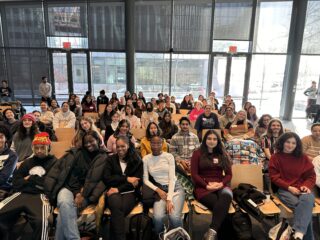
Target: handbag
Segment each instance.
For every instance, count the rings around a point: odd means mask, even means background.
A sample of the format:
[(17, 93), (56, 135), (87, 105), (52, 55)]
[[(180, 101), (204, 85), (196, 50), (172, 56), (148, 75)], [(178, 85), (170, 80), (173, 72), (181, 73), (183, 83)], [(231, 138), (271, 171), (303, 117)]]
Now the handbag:
[(269, 240), (289, 240), (291, 235), (293, 231), (291, 227), (287, 221), (288, 220), (283, 219), (282, 222), (279, 223), (275, 226), (270, 229), (268, 234)]

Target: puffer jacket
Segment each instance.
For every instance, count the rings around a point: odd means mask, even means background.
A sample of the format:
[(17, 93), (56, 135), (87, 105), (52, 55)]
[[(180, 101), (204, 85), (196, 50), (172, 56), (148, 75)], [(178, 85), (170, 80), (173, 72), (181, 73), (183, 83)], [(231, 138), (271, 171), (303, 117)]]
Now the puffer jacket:
[[(70, 173), (81, 157), (82, 158), (86, 156), (82, 151), (85, 151), (81, 149), (72, 148), (59, 160), (57, 162), (47, 175), (45, 179), (44, 185), (46, 194), (49, 198), (51, 204), (56, 205), (57, 195), (61, 188), (63, 188)], [(86, 199), (88, 204), (96, 203), (106, 187), (102, 180), (103, 180), (103, 174), (106, 162), (107, 154), (105, 151), (101, 150), (95, 157), (92, 161), (89, 170), (88, 170), (83, 188), (82, 196)]]

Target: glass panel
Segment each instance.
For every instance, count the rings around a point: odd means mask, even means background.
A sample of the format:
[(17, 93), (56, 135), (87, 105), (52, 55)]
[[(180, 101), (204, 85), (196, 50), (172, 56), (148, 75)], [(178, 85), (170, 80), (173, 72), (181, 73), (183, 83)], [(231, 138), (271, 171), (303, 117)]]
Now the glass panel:
[(52, 54), (53, 58), (53, 69), (55, 85), (55, 93), (57, 97), (57, 98), (61, 98), (68, 97), (69, 89), (68, 85), (68, 81), (67, 64), (66, 53), (54, 53)]
[(174, 1), (175, 6), (174, 7), (173, 34), (173, 47), (175, 50), (194, 51), (201, 51), (208, 52), (210, 45), (211, 18), (212, 12), (212, 0), (199, 0), (195, 2), (194, 0), (180, 0), (178, 1)]
[(170, 47), (170, 39), (171, 17), (171, 1), (164, 0), (162, 1), (136, 1), (135, 14), (135, 41), (137, 50), (148, 50), (152, 51), (161, 50), (168, 51)]
[(107, 3), (90, 3), (89, 12), (89, 28), (90, 32), (89, 39), (90, 48), (99, 49), (125, 50), (125, 11), (123, 2), (109, 2)]
[(208, 75), (208, 63), (209, 57), (208, 55), (184, 54), (172, 54), (172, 62), (171, 83), (172, 81), (171, 90), (171, 95), (174, 95), (180, 102), (187, 93), (192, 93), (196, 98), (199, 94), (206, 96), (206, 92)]
[(6, 73), (5, 69), (6, 71), (5, 64), (5, 54), (4, 50), (0, 48), (0, 80), (5, 79), (7, 79)]
[(255, 36), (254, 47), (253, 52), (278, 53), (286, 53), (287, 49), (288, 39), (290, 26), (292, 6), (292, 1), (275, 1), (267, 2), (260, 1), (258, 4), (257, 11)]
[(136, 67), (135, 71), (136, 87), (136, 92), (143, 91), (144, 95), (147, 99), (148, 102), (151, 98), (156, 96), (160, 92), (169, 93), (169, 68), (170, 54), (138, 53), (136, 55)]
[(64, 48), (63, 43), (66, 42), (70, 42), (71, 46), (71, 49), (87, 49), (88, 47), (88, 39), (83, 37), (47, 37), (47, 43), (49, 48)]
[(49, 32), (49, 36), (74, 36), (83, 37), (87, 36), (87, 22), (86, 15), (87, 17), (86, 8), (86, 4), (82, 3), (74, 4), (68, 4), (58, 3), (56, 4), (48, 4)]
[(43, 17), (42, 6), (40, 2), (39, 4), (17, 5), (18, 4), (13, 5), (9, 4), (5, 6), (5, 15), (3, 16), (5, 20), (1, 22), (6, 25), (5, 41), (6, 46), (17, 47), (45, 47), (44, 22)]
[(293, 113), (293, 117), (305, 117), (306, 115), (305, 109), (306, 109), (308, 97), (304, 95), (304, 91), (308, 88), (311, 87), (312, 81), (316, 81), (318, 87), (318, 82), (320, 73), (319, 64), (320, 60), (320, 56), (305, 56), (301, 55), (300, 62), (298, 79), (295, 98)]
[(232, 46), (236, 46), (237, 48), (237, 52), (248, 52), (249, 48), (249, 41), (237, 41), (219, 40), (213, 40), (213, 47), (212, 51), (215, 52), (229, 52), (229, 47)]
[(109, 98), (112, 92), (117, 92), (118, 96), (122, 96), (126, 89), (126, 57), (125, 53), (118, 53), (96, 52), (91, 52), (91, 60), (92, 82), (93, 92), (95, 96), (99, 95), (100, 90), (104, 89)]
[(87, 64), (87, 54), (83, 53), (73, 53), (71, 54), (72, 60), (72, 71), (73, 85), (74, 93), (77, 94), (82, 94), (88, 91), (88, 83)]
[(214, 57), (213, 66), (212, 84), (212, 88), (216, 93), (216, 97), (223, 98), (224, 96), (225, 79), (226, 75), (227, 59), (227, 57), (217, 56)]
[(243, 91), (244, 87), (245, 72), (246, 66), (246, 57), (233, 57), (232, 60), (231, 68), (230, 85), (229, 94), (231, 95), (235, 102), (236, 106), (236, 110), (238, 110), (242, 108)]
[(304, 32), (304, 38), (303, 42), (302, 53), (312, 53), (310, 54), (320, 53), (319, 41), (320, 37), (320, 1), (309, 0), (308, 3), (308, 7), (306, 16), (306, 20)]
[(3, 34), (2, 27), (2, 20), (1, 11), (0, 13), (0, 47), (4, 46), (3, 39), (3, 37), (2, 32)]
[(279, 117), (280, 106), (282, 91), (284, 74), (286, 59), (286, 55), (253, 55), (251, 70), (251, 73), (248, 99), (255, 105), (259, 116), (266, 113), (270, 114), (274, 117)]
[(6, 51), (7, 56), (7, 65), (9, 73), (8, 79), (14, 83), (14, 91), (15, 97), (21, 100), (26, 104), (31, 103), (32, 95), (32, 88), (33, 88), (36, 99), (40, 99), (38, 91), (39, 84), (42, 76), (48, 76), (49, 70), (48, 68), (49, 64), (48, 65), (47, 50), (38, 50), (34, 49), (30, 50), (26, 49), (10, 49)]
[(226, 39), (239, 40), (248, 40), (249, 38), (251, 20), (252, 10), (252, 0), (217, 0), (215, 6), (214, 27), (214, 31), (213, 38), (215, 39), (228, 40)]

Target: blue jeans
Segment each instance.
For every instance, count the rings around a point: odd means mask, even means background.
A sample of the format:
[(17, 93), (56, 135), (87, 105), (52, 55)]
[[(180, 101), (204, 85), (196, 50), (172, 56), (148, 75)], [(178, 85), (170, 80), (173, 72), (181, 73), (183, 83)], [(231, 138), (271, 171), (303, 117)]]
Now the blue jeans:
[[(185, 193), (183, 187), (179, 184), (181, 183), (176, 182), (175, 187), (175, 192), (172, 201), (174, 208), (172, 213), (168, 215), (170, 226), (170, 228), (174, 228), (182, 226), (183, 222), (182, 221), (182, 211), (184, 203), (185, 197)], [(163, 221), (167, 214), (166, 205), (166, 201), (165, 201), (161, 199), (161, 200), (155, 202), (153, 206), (153, 217), (154, 227), (157, 234), (161, 233), (163, 230), (164, 225)]]
[(73, 193), (69, 190), (65, 188), (62, 188), (59, 192), (57, 198), (57, 206), (59, 209), (59, 214), (58, 214), (56, 230), (55, 237), (56, 240), (80, 240), (80, 234), (78, 229), (77, 220), (77, 207), (75, 206)]
[(280, 189), (279, 188), (278, 193), (280, 200), (284, 202), (288, 207), (294, 211), (293, 226), (292, 226), (295, 231), (300, 232), (304, 234), (304, 240), (312, 240), (314, 239), (313, 235), (312, 222), (312, 212), (314, 204), (314, 200), (315, 200), (314, 196), (312, 193), (308, 194), (294, 195), (290, 192), (286, 190)]

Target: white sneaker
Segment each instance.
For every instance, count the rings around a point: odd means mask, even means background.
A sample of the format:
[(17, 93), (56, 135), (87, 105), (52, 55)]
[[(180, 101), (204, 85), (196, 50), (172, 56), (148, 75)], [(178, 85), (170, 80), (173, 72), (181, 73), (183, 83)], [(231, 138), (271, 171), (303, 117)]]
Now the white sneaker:
[(216, 238), (217, 232), (214, 230), (210, 228), (209, 229), (205, 234), (203, 240), (215, 240)]

